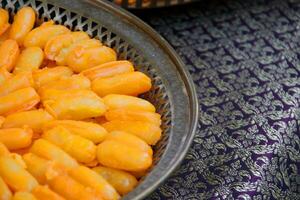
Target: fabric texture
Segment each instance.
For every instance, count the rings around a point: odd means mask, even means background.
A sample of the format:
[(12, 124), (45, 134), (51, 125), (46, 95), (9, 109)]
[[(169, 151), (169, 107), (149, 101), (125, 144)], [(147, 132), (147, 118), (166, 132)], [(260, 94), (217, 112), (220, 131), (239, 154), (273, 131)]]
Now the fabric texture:
[(249, 199), (300, 199), (300, 107), (300, 3), (296, 1), (274, 0), (226, 0), (220, 1), (204, 0), (200, 2), (180, 7), (135, 12), (169, 41), (181, 57), (191, 74), (196, 85), (200, 105), (199, 114), (199, 125), (193, 144), (180, 168), (173, 173), (171, 177), (152, 194), (148, 199)]

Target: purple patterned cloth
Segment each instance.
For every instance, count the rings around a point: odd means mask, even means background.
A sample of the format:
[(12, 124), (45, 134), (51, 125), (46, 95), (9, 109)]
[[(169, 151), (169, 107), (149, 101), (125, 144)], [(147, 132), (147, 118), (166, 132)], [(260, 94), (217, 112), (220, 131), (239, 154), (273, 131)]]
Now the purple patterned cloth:
[(197, 87), (200, 106), (199, 128), (190, 151), (179, 169), (157, 190), (148, 199), (289, 199), (293, 200), (300, 199), (300, 107), (300, 4), (296, 1), (274, 0), (229, 0), (219, 1), (205, 0), (201, 2), (181, 7), (158, 10), (144, 11), (137, 14), (150, 24), (169, 41), (182, 58), (191, 74)]

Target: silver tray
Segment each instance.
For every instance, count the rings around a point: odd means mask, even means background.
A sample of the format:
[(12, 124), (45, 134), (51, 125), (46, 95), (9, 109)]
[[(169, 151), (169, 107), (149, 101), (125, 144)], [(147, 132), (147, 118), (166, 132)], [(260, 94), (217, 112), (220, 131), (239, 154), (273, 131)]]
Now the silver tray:
[(197, 1), (200, 1), (198, 0), (133, 0), (109, 0), (116, 3), (120, 5), (125, 8), (132, 9), (137, 9), (154, 8), (165, 7), (177, 5), (180, 5)]
[(163, 131), (162, 138), (154, 148), (154, 163), (151, 170), (147, 176), (143, 177), (136, 189), (123, 198), (128, 200), (141, 199), (147, 196), (165, 180), (180, 163), (183, 159), (193, 139), (195, 133), (198, 116), (198, 104), (195, 89), (190, 75), (185, 71), (183, 63), (167, 42), (152, 29), (147, 25), (129, 13), (112, 4), (101, 0), (97, 1), (45, 0), (0, 0), (1, 7), (8, 9), (12, 16), (21, 7), (25, 5), (33, 7), (37, 11), (39, 22), (45, 21), (51, 19), (74, 30), (82, 30), (99, 39), (107, 45), (115, 49), (120, 59), (128, 59), (134, 63), (138, 70), (142, 71), (147, 74), (152, 78), (153, 86), (152, 90), (143, 96), (150, 101), (156, 106), (157, 110), (162, 116), (162, 127)]

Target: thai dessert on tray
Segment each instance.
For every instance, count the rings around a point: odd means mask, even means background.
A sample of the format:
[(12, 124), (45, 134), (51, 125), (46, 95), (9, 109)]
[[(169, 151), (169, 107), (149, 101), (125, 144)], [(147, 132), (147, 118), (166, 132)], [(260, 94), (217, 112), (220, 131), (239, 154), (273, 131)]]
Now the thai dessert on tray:
[(117, 60), (117, 53), (111, 48), (106, 46), (96, 39), (81, 31), (73, 31), (62, 25), (56, 24), (52, 21), (47, 21), (37, 26), (35, 11), (29, 7), (22, 7), (16, 14), (13, 19), (9, 19), (9, 12), (3, 9), (0, 10), (0, 160), (0, 200), (7, 200), (78, 200), (111, 200), (118, 199), (135, 188), (139, 180), (152, 165), (153, 153), (152, 147), (161, 137), (161, 118), (151, 103), (138, 96), (151, 89), (151, 79), (144, 73), (136, 71), (132, 63), (126, 60)]

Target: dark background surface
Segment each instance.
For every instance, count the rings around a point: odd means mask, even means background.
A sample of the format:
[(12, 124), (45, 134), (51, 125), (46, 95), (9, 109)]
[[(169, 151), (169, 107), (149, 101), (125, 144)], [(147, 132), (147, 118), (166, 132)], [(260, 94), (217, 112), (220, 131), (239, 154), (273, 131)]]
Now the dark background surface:
[(179, 169), (158, 189), (147, 199), (300, 199), (300, 145), (299, 134), (300, 112), (299, 108), (300, 98), (300, 5), (297, 1), (273, 0), (227, 0), (221, 1), (204, 0), (200, 2), (178, 7), (137, 11), (133, 12), (150, 24), (155, 29), (172, 45), (181, 57), (196, 83), (200, 106), (199, 128), (189, 153)]

